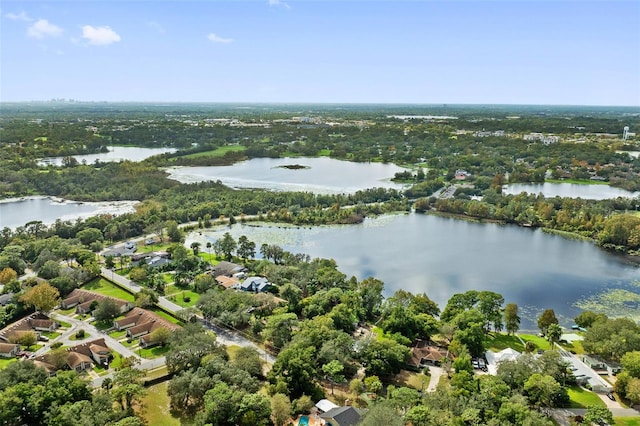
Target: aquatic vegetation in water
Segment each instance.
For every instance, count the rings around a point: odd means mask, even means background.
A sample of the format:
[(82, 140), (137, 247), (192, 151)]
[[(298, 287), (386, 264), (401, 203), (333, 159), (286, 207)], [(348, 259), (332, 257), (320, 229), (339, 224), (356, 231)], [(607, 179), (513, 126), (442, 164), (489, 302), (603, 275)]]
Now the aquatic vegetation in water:
[[(603, 313), (610, 317), (626, 317), (638, 321), (640, 320), (640, 293), (624, 289), (616, 288), (618, 289), (609, 289), (602, 292), (580, 300), (574, 306), (584, 310), (590, 310), (599, 313)], [(631, 285), (636, 288), (640, 288), (640, 284), (636, 281)]]

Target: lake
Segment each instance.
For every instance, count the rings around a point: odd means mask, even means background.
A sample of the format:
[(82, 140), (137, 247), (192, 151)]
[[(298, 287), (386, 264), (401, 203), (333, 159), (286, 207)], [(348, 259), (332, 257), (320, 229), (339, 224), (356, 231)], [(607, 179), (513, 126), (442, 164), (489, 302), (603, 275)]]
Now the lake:
[[(101, 162), (119, 162), (125, 160), (136, 162), (141, 161), (152, 156), (167, 153), (177, 152), (177, 148), (151, 148), (139, 147), (109, 146), (109, 152), (105, 153), (78, 155), (72, 155), (79, 163), (93, 164), (97, 160)], [(38, 160), (39, 165), (50, 165), (61, 166), (64, 157), (48, 157)]]
[(67, 220), (72, 220), (110, 213), (116, 215), (134, 212), (134, 207), (137, 201), (91, 202), (79, 202), (64, 200), (48, 197), (26, 197), (19, 199), (0, 200), (0, 229), (7, 227), (14, 229), (31, 221), (39, 220), (48, 225), (55, 223), (56, 219)]
[(544, 183), (520, 183), (505, 185), (503, 188), (503, 193), (508, 194), (519, 194), (523, 192), (534, 194), (542, 193), (546, 197), (566, 197), (598, 200), (615, 198), (620, 197), (634, 197), (640, 195), (638, 192), (633, 192), (607, 185), (597, 184), (552, 183), (551, 181)]
[(505, 296), (505, 303), (513, 302), (519, 304), (523, 328), (536, 329), (535, 320), (544, 308), (553, 308), (564, 326), (570, 326), (583, 305), (596, 309), (608, 300), (611, 315), (626, 315), (640, 319), (637, 303), (625, 306), (626, 312), (619, 306), (611, 306), (611, 295), (629, 295), (640, 293), (635, 282), (640, 276), (640, 269), (588, 242), (571, 240), (539, 230), (507, 225), (475, 223), (428, 215), (408, 214), (369, 218), (361, 225), (327, 226), (307, 228), (286, 226), (243, 224), (192, 233), (188, 236), (186, 247), (193, 241), (200, 241), (204, 251), (208, 240), (213, 242), (227, 231), (236, 239), (244, 234), (259, 247), (264, 243), (279, 245), (288, 251), (308, 254), (312, 257), (334, 258), (343, 274), (361, 279), (373, 276), (385, 282), (385, 295), (390, 297), (398, 288), (416, 293), (425, 292), (443, 308), (451, 295), (472, 289), (495, 291)]
[[(379, 187), (403, 189), (404, 185), (390, 182), (396, 173), (406, 170), (393, 164), (373, 163), (360, 163), (337, 160), (324, 157), (318, 158), (257, 158), (227, 166), (187, 167), (176, 167), (167, 169), (170, 178), (183, 183), (189, 183), (219, 180), (226, 185), (235, 188), (256, 188), (280, 191), (300, 191), (320, 193), (353, 193), (361, 189)], [(289, 169), (282, 166), (299, 165), (306, 167), (297, 169)]]

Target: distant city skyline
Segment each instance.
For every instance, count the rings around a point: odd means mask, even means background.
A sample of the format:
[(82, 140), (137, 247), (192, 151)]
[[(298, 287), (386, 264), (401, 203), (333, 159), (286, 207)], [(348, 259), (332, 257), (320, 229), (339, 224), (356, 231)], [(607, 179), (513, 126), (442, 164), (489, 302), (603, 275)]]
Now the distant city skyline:
[(294, 1), (161, 1), (4, 1), (0, 11), (0, 102), (66, 100), (105, 102), (321, 103), (585, 105), (640, 106), (640, 1), (579, 1), (565, 0), (533, 1)]

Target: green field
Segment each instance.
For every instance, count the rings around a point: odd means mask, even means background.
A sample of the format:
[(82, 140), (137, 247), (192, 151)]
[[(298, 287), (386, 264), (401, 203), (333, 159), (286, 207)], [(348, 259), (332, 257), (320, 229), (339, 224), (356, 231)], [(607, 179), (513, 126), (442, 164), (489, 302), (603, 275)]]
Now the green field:
[(589, 406), (596, 406), (605, 407), (606, 405), (598, 395), (593, 392), (585, 389), (578, 386), (571, 386), (567, 388), (570, 401), (570, 408), (586, 408)]
[(554, 183), (569, 183), (573, 184), (592, 185), (609, 185), (609, 183), (605, 181), (580, 180), (578, 179), (545, 179), (545, 182)]
[[(166, 298), (176, 304), (184, 308), (188, 307), (195, 306), (201, 295), (189, 290), (182, 290), (174, 286), (169, 286), (166, 294), (171, 294)], [(188, 297), (191, 299), (187, 302), (184, 302), (184, 297)]]
[(158, 308), (156, 308), (152, 309), (152, 313), (153, 312), (160, 317), (161, 317), (173, 323), (178, 325), (182, 325), (182, 322), (178, 319), (169, 314), (163, 310)]
[(146, 424), (153, 425), (174, 426), (178, 426), (182, 423), (180, 418), (171, 414), (169, 409), (170, 401), (168, 394), (167, 394), (168, 382), (167, 381), (147, 387), (147, 394), (143, 400), (143, 404), (144, 408), (143, 415)]
[(640, 417), (614, 417), (615, 425), (618, 426), (640, 426)]
[(224, 156), (228, 152), (238, 152), (245, 151), (246, 147), (239, 145), (227, 145), (218, 148), (214, 150), (195, 153), (182, 156), (182, 158), (191, 158), (212, 157), (220, 157)]
[(10, 364), (17, 361), (17, 358), (0, 358), (0, 370), (4, 369), (5, 368)]
[(544, 337), (540, 337), (536, 335), (526, 334), (519, 334), (519, 335), (525, 342), (531, 341), (535, 344), (537, 349), (547, 350), (551, 350), (551, 345), (549, 343)]
[(156, 346), (151, 348), (143, 349), (138, 349), (137, 351), (141, 357), (147, 359), (151, 359), (160, 357), (165, 355), (169, 351), (170, 347), (168, 346), (160, 347), (162, 346)]
[(524, 352), (524, 345), (518, 337), (513, 335), (509, 335), (502, 333), (493, 333), (487, 336), (483, 342), (485, 349), (493, 351), (498, 352), (507, 348), (511, 348), (520, 352)]
[(134, 295), (117, 286), (109, 281), (103, 278), (99, 278), (91, 281), (83, 286), (82, 289), (92, 291), (103, 295), (112, 297), (120, 299), (127, 301), (134, 301)]

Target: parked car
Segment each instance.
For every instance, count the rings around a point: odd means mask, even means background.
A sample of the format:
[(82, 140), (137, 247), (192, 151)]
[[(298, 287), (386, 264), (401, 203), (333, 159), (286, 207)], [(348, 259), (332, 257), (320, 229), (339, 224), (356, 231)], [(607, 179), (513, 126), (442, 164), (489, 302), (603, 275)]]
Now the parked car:
[(125, 243), (125, 248), (129, 250), (134, 250), (138, 247), (137, 246), (134, 242), (129, 242)]
[(615, 395), (614, 397), (613, 393), (609, 392), (611, 393), (607, 393), (607, 396), (610, 400), (615, 401)]
[(40, 335), (38, 339), (38, 340), (46, 342), (50, 341), (48, 340), (50, 339), (46, 336)]

